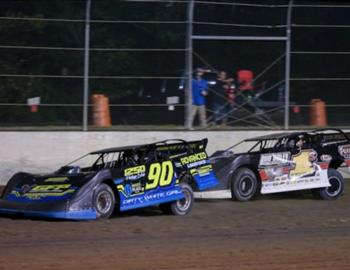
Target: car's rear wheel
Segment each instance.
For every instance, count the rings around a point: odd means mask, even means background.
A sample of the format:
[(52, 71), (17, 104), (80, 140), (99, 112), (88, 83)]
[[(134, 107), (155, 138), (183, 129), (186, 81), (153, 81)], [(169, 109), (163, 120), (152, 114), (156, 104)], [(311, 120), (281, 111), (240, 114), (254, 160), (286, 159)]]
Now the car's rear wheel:
[(329, 182), (331, 186), (323, 188), (317, 189), (312, 190), (312, 194), (313, 193), (315, 197), (320, 198), (324, 200), (333, 200), (341, 196), (344, 190), (344, 181), (343, 177), (337, 170), (333, 169), (328, 169), (328, 176)]
[(115, 206), (115, 198), (113, 190), (106, 184), (100, 184), (96, 189), (94, 195), (93, 203), (97, 214), (97, 218), (101, 218), (105, 219), (109, 218), (112, 214), (114, 210)]
[(188, 214), (191, 210), (193, 206), (194, 199), (193, 192), (191, 186), (186, 183), (182, 183), (180, 184), (183, 194), (184, 194), (184, 198), (173, 202), (161, 204), (159, 206), (163, 213), (181, 216)]
[(257, 178), (255, 174), (251, 169), (244, 167), (239, 169), (234, 173), (234, 174), (231, 181), (231, 189), (232, 199), (238, 201), (248, 201), (252, 199), (255, 195), (257, 190), (258, 184)]

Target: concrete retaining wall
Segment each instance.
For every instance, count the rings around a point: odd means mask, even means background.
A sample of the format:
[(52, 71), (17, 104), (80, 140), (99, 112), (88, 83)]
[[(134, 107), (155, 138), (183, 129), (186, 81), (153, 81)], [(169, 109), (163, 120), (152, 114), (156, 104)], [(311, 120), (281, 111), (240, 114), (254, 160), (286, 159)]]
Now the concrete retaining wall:
[(208, 138), (209, 142), (207, 150), (209, 154), (220, 149), (225, 149), (245, 138), (253, 137), (274, 132), (260, 131), (211, 131), (207, 132), (203, 131), (197, 132), (172, 131), (170, 132), (0, 132), (0, 184), (5, 184), (11, 175), (18, 171), (37, 172), (48, 172), (56, 170), (61, 166), (88, 152), (104, 148), (126, 145), (147, 143), (166, 139), (177, 138), (188, 140), (196, 140), (204, 138)]

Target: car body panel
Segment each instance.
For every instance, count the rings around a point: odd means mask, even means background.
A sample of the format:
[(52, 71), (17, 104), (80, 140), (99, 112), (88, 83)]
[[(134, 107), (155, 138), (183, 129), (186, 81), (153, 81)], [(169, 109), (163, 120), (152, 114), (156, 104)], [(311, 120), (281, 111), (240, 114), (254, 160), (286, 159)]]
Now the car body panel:
[(316, 151), (312, 149), (304, 149), (295, 155), (293, 155), (289, 152), (285, 152), (266, 154), (262, 154), (258, 168), (261, 181), (261, 193), (264, 194), (300, 190), (326, 187), (330, 186), (328, 179), (327, 169), (323, 168), (317, 164), (317, 159), (310, 160), (310, 156), (314, 155)]
[(124, 211), (178, 200), (184, 198), (180, 184), (185, 175), (193, 175), (193, 189), (202, 190), (212, 187), (218, 183), (205, 150), (208, 139), (203, 140), (189, 142), (178, 140), (164, 141), (150, 144), (110, 148), (92, 152), (89, 154), (98, 156), (97, 160), (90, 167), (82, 168), (75, 166), (64, 166), (55, 173), (46, 175), (35, 175), (27, 173), (17, 173), (9, 181), (0, 199), (0, 213), (26, 216), (39, 217), (73, 219), (94, 219), (98, 216), (93, 206), (94, 190), (102, 183), (107, 183), (114, 191), (119, 210)]
[(231, 151), (232, 148), (214, 153), (210, 158), (216, 176), (220, 183), (216, 187), (202, 193), (196, 193), (194, 197), (201, 198), (228, 198), (231, 191), (231, 182), (236, 171), (242, 167), (246, 167), (255, 172), (260, 185), (260, 193), (263, 194), (284, 192), (307, 189), (313, 189), (327, 187), (331, 186), (328, 179), (328, 168), (349, 167), (350, 163), (350, 141), (347, 135), (343, 131), (336, 129), (323, 129), (310, 132), (300, 132), (284, 133), (268, 135), (247, 139), (243, 142), (250, 142), (257, 143), (251, 149), (246, 152), (236, 154)]

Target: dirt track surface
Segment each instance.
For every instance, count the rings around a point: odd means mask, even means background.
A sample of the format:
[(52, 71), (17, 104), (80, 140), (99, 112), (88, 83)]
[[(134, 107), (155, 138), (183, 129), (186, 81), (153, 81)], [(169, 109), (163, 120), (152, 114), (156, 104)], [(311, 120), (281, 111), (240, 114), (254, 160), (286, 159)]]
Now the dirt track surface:
[(158, 209), (154, 208), (129, 212), (108, 220), (84, 222), (31, 220), (25, 219), (13, 219), (0, 217), (0, 269), (131, 269), (135, 270), (148, 269), (259, 269), (350, 269), (350, 194), (345, 195), (336, 201), (321, 201), (297, 194), (288, 194), (286, 198), (280, 195), (259, 198), (253, 202), (241, 203), (229, 201), (198, 201), (190, 215), (184, 217), (164, 216)]

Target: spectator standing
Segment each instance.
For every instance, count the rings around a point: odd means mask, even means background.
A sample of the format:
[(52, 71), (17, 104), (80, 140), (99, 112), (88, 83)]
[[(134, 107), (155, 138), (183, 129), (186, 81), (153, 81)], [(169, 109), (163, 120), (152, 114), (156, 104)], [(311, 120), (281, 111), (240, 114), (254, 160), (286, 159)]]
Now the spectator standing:
[(202, 78), (204, 72), (202, 69), (198, 68), (195, 73), (195, 77), (192, 81), (192, 105), (190, 119), (191, 126), (193, 123), (197, 113), (199, 114), (200, 125), (203, 129), (207, 126), (206, 119), (206, 97), (208, 93), (207, 91), (208, 89), (208, 85), (207, 81)]

